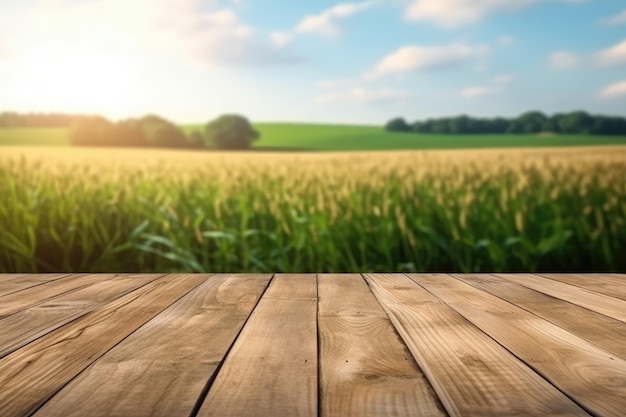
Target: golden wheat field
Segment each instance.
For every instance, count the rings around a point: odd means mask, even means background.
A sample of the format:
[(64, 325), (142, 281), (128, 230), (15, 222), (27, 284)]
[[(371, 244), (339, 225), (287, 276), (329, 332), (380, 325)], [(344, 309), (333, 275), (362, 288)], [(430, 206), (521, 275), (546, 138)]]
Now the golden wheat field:
[(496, 271), (626, 271), (626, 233), (626, 147), (514, 149), (501, 150), (320, 153), (187, 152), (183, 151), (39, 148), (4, 147), (0, 156), (0, 268), (1, 272), (92, 271), (328, 272), (443, 271), (472, 272)]

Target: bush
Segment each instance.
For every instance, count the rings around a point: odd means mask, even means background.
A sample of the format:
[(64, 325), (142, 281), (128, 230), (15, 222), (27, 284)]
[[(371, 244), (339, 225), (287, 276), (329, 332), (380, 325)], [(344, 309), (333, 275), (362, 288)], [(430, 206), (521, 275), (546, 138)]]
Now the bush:
[(260, 135), (251, 125), (249, 121), (244, 117), (239, 115), (223, 115), (208, 123), (206, 127), (206, 140), (210, 143), (221, 149), (249, 149), (253, 141), (258, 139)]

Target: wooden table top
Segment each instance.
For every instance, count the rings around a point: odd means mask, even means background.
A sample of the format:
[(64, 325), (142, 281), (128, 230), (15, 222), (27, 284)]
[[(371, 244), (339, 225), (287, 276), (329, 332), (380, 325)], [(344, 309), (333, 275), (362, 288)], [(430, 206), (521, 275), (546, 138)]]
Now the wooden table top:
[(626, 416), (626, 274), (127, 274), (0, 274), (0, 416), (117, 416), (122, 417), (167, 416), (229, 417), (234, 416), (342, 416)]

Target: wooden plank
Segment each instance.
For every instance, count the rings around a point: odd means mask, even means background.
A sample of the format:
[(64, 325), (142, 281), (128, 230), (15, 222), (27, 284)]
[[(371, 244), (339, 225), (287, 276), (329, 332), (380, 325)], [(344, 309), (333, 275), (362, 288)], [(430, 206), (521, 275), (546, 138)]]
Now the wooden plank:
[(490, 274), (451, 274), (456, 278), (482, 290), (501, 298), (559, 326), (568, 331), (626, 360), (626, 323), (614, 319), (568, 302), (561, 300)]
[(446, 303), (539, 373), (593, 415), (623, 417), (626, 406), (626, 361), (559, 327), (501, 299), (478, 289), (448, 275), (434, 275), (410, 274), (412, 279)]
[(0, 273), (0, 283), (6, 280), (13, 280), (13, 279), (28, 275), (29, 274), (17, 273)]
[(34, 286), (0, 297), (0, 318), (6, 317), (17, 312), (33, 306), (62, 294), (77, 290), (105, 279), (113, 278), (117, 274), (74, 274)]
[(6, 295), (28, 288), (43, 284), (64, 277), (71, 275), (72, 274), (0, 274), (0, 297)]
[(103, 356), (60, 391), (34, 415), (38, 417), (105, 416), (133, 417), (150, 416), (187, 416), (191, 414), (207, 383), (218, 367), (269, 282), (271, 275), (216, 275), (180, 299)]
[(405, 345), (395, 331), (388, 317), (359, 274), (320, 274), (318, 278), (318, 321), (320, 353), (320, 414), (326, 417), (447, 416), (441, 403)]
[(24, 347), (0, 359), (0, 415), (14, 417), (29, 416), (72, 379), (111, 348), (177, 300), (207, 279), (206, 274), (175, 275), (171, 274), (156, 280), (36, 340)]
[(103, 305), (164, 275), (162, 274), (141, 274), (138, 275), (102, 276), (102, 280), (92, 285), (81, 288), (75, 291), (65, 293), (45, 301), (33, 307), (18, 312), (0, 320), (0, 358), (4, 357), (22, 346)]
[(521, 415), (562, 416), (570, 415), (589, 416), (585, 411), (492, 339), (443, 302), (408, 278), (398, 274), (365, 274), (366, 280), (437, 393), (450, 416), (485, 416)]
[(551, 296), (580, 306), (626, 323), (626, 301), (593, 292), (582, 288), (545, 278), (532, 274), (495, 274), (495, 275)]
[(622, 300), (626, 300), (626, 283), (623, 279), (612, 277), (609, 275), (600, 275), (592, 276), (584, 274), (547, 274), (541, 273), (540, 276), (579, 287), (598, 293), (611, 297), (618, 298)]
[(268, 289), (253, 312), (227, 357), (197, 415), (201, 417), (214, 416), (218, 417), (245, 416), (265, 417), (284, 416), (296, 417), (305, 416), (317, 416), (318, 399), (317, 394), (317, 328), (316, 321), (317, 299), (316, 275), (287, 275), (279, 274), (274, 277)]

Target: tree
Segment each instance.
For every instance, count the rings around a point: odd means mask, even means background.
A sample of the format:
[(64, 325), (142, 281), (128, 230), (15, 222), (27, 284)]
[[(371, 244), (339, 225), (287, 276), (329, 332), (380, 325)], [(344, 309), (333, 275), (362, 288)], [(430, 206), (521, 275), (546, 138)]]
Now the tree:
[(408, 132), (412, 131), (412, 127), (406, 122), (404, 118), (399, 117), (391, 120), (385, 125), (385, 130), (392, 132)]
[(436, 119), (434, 120), (431, 128), (431, 132), (435, 134), (447, 134), (451, 133), (450, 130), (450, 126), (449, 119), (445, 118), (439, 118), (441, 119)]
[[(498, 134), (505, 133), (526, 134), (544, 132), (579, 134), (618, 135), (626, 135), (626, 118), (613, 116), (590, 115), (583, 111), (576, 111), (565, 114), (557, 113), (549, 117), (539, 111), (528, 111), (516, 118), (508, 119), (500, 117), (489, 119), (474, 118), (464, 115), (448, 118), (430, 119), (423, 121), (416, 121), (409, 127), (413, 132), (447, 134), (470, 134), (485, 133)], [(386, 129), (390, 131), (406, 131), (404, 119), (396, 118), (387, 123)]]
[(585, 134), (590, 132), (588, 131), (592, 128), (593, 122), (593, 118), (587, 113), (583, 111), (577, 111), (564, 115), (558, 119), (559, 126), (559, 130), (564, 133), (579, 134), (581, 133)]
[(69, 135), (70, 143), (76, 146), (111, 146), (110, 140), (113, 132), (113, 124), (105, 118), (100, 116), (82, 116), (76, 118), (70, 129)]
[(609, 135), (622, 135), (626, 134), (626, 119), (617, 117), (595, 116), (593, 123), (588, 132), (592, 134)]
[(156, 147), (179, 148), (183, 148), (188, 147), (188, 142), (186, 136), (178, 126), (171, 122), (157, 115), (147, 115), (140, 119), (141, 129), (146, 140), (148, 146)]
[(227, 114), (219, 117), (206, 125), (206, 140), (217, 147), (223, 149), (249, 149), (253, 141), (259, 138), (260, 134), (256, 131), (245, 117), (234, 114)]
[(461, 115), (450, 119), (449, 123), (449, 127), (450, 133), (457, 134), (474, 133), (470, 131), (470, 118), (465, 115)]
[(136, 119), (128, 119), (116, 123), (113, 127), (112, 136), (109, 142), (111, 145), (116, 146), (143, 147), (148, 146), (148, 142), (143, 132), (140, 121)]
[(417, 121), (413, 123), (413, 127), (412, 128), (414, 132), (425, 133), (431, 133), (432, 125), (432, 120), (430, 119), (425, 120), (427, 121), (421, 122)]
[(542, 112), (536, 111), (529, 111), (519, 116), (516, 120), (522, 132), (527, 133), (538, 133), (541, 131), (544, 124), (548, 119)]

